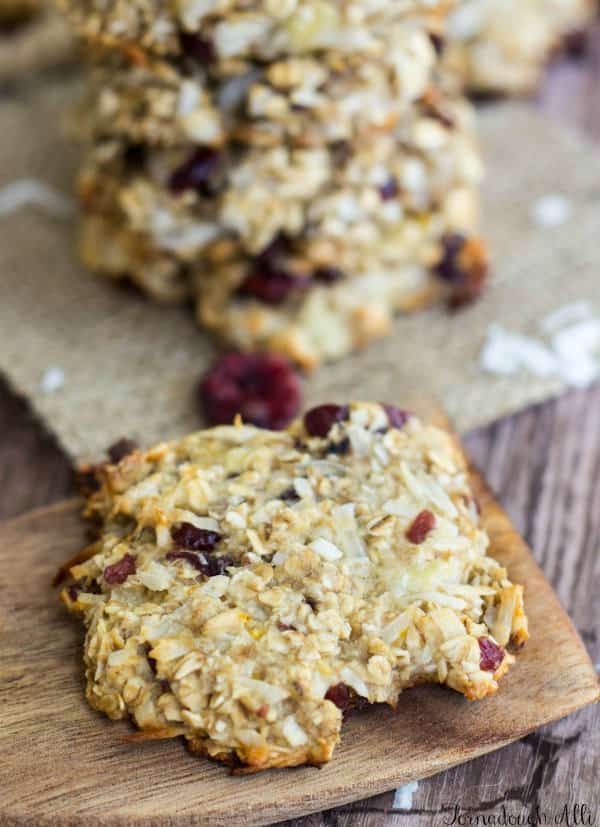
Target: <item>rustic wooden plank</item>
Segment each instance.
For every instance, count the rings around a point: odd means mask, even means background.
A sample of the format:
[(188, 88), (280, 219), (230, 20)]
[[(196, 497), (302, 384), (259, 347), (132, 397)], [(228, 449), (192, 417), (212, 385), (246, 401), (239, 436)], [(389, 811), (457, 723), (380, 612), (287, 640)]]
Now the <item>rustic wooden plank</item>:
[(69, 462), (54, 440), (34, 417), (27, 402), (13, 395), (5, 384), (0, 381), (0, 492), (0, 519), (5, 519), (63, 498), (74, 492), (72, 470)]
[[(572, 627), (527, 550), (479, 476), (472, 471), (472, 485), (482, 507), (482, 520), (491, 538), (491, 552), (506, 565), (514, 580), (525, 583), (532, 637), (497, 694), (481, 703), (467, 703), (457, 694), (430, 687), (403, 693), (397, 714), (378, 708), (350, 718), (334, 760), (320, 771), (308, 768), (290, 772), (270, 772), (243, 779), (229, 777), (223, 769), (189, 756), (178, 742), (160, 742), (136, 748), (122, 742), (129, 726), (104, 720), (86, 707), (81, 690), (79, 657), (80, 628), (64, 614), (48, 586), (57, 564), (83, 542), (83, 529), (77, 515), (78, 502), (59, 504), (7, 523), (0, 532), (3, 585), (0, 625), (6, 637), (0, 653), (3, 725), (0, 735), (0, 785), (3, 807), (0, 822), (13, 825), (72, 824), (91, 819), (106, 826), (124, 822), (170, 827), (186, 824), (253, 825), (311, 810), (320, 803), (340, 803), (368, 790), (378, 792), (416, 777), (421, 778), (505, 744), (599, 697), (596, 675)], [(390, 795), (379, 796), (353, 810), (339, 811), (335, 823), (376, 824), (385, 818)], [(36, 766), (36, 784), (25, 788), (22, 780), (31, 765)], [(535, 749), (551, 749), (535, 733)], [(514, 785), (523, 781), (513, 770)], [(530, 749), (527, 740), (516, 749)], [(469, 787), (476, 797), (480, 786)]]

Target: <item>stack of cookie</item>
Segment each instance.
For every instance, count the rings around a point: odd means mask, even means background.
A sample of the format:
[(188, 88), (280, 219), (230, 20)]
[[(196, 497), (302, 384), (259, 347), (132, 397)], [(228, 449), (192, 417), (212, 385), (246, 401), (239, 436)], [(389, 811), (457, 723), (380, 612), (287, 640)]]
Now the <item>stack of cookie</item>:
[(457, 305), (479, 294), (485, 271), (485, 254), (476, 232), (481, 168), (469, 106), (462, 97), (444, 91), (437, 48), (451, 4), (446, 0), (193, 0), (64, 0), (93, 61), (88, 111), (89, 149), (79, 182), (83, 211), (83, 258), (92, 270), (116, 277), (126, 276), (161, 301), (195, 301), (199, 322), (240, 349), (275, 349), (307, 368), (348, 353), (387, 332), (394, 312), (412, 310), (444, 298)]

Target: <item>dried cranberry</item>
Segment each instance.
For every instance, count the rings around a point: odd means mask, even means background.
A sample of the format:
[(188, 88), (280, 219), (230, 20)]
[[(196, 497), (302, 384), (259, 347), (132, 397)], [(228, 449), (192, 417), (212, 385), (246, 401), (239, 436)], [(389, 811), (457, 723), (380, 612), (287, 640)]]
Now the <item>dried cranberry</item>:
[(150, 653), (153, 647), (146, 641), (142, 646), (143, 651), (149, 666), (154, 676), (158, 675), (157, 674), (156, 662), (155, 658), (151, 657)]
[(147, 148), (140, 144), (132, 144), (127, 146), (123, 153), (123, 158), (126, 165), (129, 169), (135, 169), (139, 170), (143, 168), (147, 159)]
[(133, 440), (126, 438), (122, 438), (110, 446), (107, 451), (109, 458), (113, 464), (118, 464), (123, 459), (138, 449), (138, 444)]
[(486, 671), (495, 672), (502, 662), (504, 658), (504, 652), (503, 648), (490, 639), (481, 636), (478, 640), (480, 651), (480, 668)]
[(442, 256), (433, 270), (436, 275), (451, 285), (451, 289), (448, 300), (449, 306), (454, 309), (460, 308), (476, 300), (481, 294), (487, 278), (488, 264), (485, 246), (480, 240), (475, 238), (467, 239), (459, 234), (450, 234), (443, 237), (442, 242)]
[(331, 153), (333, 165), (335, 167), (340, 167), (345, 165), (349, 161), (352, 156), (352, 148), (350, 143), (345, 140), (338, 140), (331, 145)]
[(211, 551), (219, 541), (222, 536), (216, 531), (199, 528), (188, 522), (181, 522), (171, 528), (171, 536), (177, 545), (183, 548), (196, 551)]
[(76, 480), (78, 488), (83, 497), (88, 497), (100, 489), (100, 483), (97, 475), (98, 467), (93, 465), (86, 465), (77, 469), (76, 474)]
[(347, 419), (349, 414), (348, 406), (344, 405), (328, 404), (324, 404), (308, 411), (304, 416), (304, 426), (309, 435), (320, 437), (326, 437), (333, 425)]
[(298, 501), (300, 498), (297, 493), (294, 487), (291, 486), (286, 489), (279, 495), (279, 499), (290, 502), (291, 501)]
[(300, 382), (297, 374), (285, 358), (272, 354), (247, 354), (232, 352), (222, 355), (202, 381), (200, 387), (200, 400), (210, 424), (230, 424), (237, 413), (241, 414), (244, 420), (258, 426), (278, 430), (284, 428), (297, 413), (301, 401)]
[(575, 59), (581, 59), (587, 55), (590, 43), (586, 29), (574, 30), (566, 34), (563, 41), (563, 48), (568, 57)]
[(180, 32), (179, 37), (181, 48), (185, 55), (193, 60), (201, 66), (206, 67), (215, 62), (216, 55), (213, 43), (209, 40), (198, 35), (186, 32)]
[(326, 448), (327, 453), (331, 453), (341, 455), (345, 455), (351, 452), (351, 445), (350, 441), (348, 437), (345, 437), (340, 440), (341, 441), (329, 443)]
[(234, 565), (234, 561), (228, 556), (224, 555), (218, 556), (214, 555), (209, 557), (203, 570), (203, 574), (210, 577), (223, 574), (225, 573), (227, 568)]
[(310, 282), (308, 278), (292, 273), (287, 269), (286, 260), (292, 252), (292, 243), (289, 237), (282, 233), (278, 233), (271, 241), (254, 259), (244, 280), (238, 289), (238, 295), (249, 298), (255, 298), (267, 304), (274, 305), (281, 304), (292, 291), (308, 288)]
[(379, 189), (379, 193), (382, 201), (390, 200), (398, 195), (398, 184), (396, 178), (392, 175)]
[(422, 543), (430, 532), (435, 526), (436, 521), (435, 516), (431, 511), (425, 509), (418, 513), (411, 525), (406, 532), (406, 537), (411, 543), (418, 544)]
[(388, 420), (391, 427), (399, 429), (403, 428), (410, 416), (408, 412), (395, 406), (384, 404), (382, 406), (387, 414)]
[(292, 252), (292, 243), (290, 238), (283, 232), (278, 232), (272, 239), (266, 247), (262, 249), (256, 257), (256, 261), (262, 264), (267, 263), (273, 265)]
[(442, 238), (442, 256), (435, 268), (436, 275), (446, 281), (453, 283), (461, 281), (464, 275), (462, 270), (459, 265), (458, 258), (466, 242), (466, 238), (462, 235), (457, 233), (447, 234)]
[(184, 559), (193, 566), (193, 567), (204, 575), (210, 577), (225, 573), (227, 567), (232, 565), (233, 561), (226, 555), (219, 556), (215, 555), (204, 555), (200, 553), (195, 553), (191, 551), (178, 550), (174, 550), (167, 553), (166, 558), (170, 560)]
[(292, 274), (284, 269), (277, 269), (267, 264), (255, 263), (238, 289), (238, 295), (247, 298), (255, 298), (267, 304), (276, 306), (284, 302), (290, 293), (295, 290), (304, 288), (308, 286), (308, 279)]
[(210, 197), (216, 193), (216, 176), (219, 170), (221, 162), (221, 152), (207, 148), (199, 148), (193, 154), (174, 171), (169, 181), (169, 187), (173, 193), (179, 194), (187, 190), (194, 190), (203, 196)]
[(344, 272), (339, 268), (331, 266), (323, 266), (316, 269), (313, 273), (313, 277), (316, 281), (328, 284), (332, 284), (344, 278)]
[(429, 32), (429, 36), (432, 44), (437, 56), (439, 56), (443, 53), (445, 45), (445, 41), (443, 36), (433, 32)]
[(335, 704), (342, 712), (346, 712), (351, 708), (352, 700), (349, 687), (343, 683), (339, 683), (329, 687), (324, 697)]
[(104, 570), (103, 575), (105, 582), (111, 585), (118, 585), (123, 583), (128, 577), (136, 572), (136, 557), (127, 553), (120, 560), (113, 564), (108, 566)]

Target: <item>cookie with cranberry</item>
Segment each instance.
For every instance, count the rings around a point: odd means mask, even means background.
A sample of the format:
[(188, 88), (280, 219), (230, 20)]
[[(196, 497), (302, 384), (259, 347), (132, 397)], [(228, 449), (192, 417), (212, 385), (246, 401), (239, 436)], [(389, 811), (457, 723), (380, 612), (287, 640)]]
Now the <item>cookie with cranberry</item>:
[(131, 718), (147, 737), (185, 737), (191, 751), (253, 770), (329, 761), (339, 740), (345, 711), (370, 703), (396, 704), (400, 691), (425, 682), (441, 683), (474, 700), (494, 692), (514, 657), (506, 649), (510, 642), (521, 644), (528, 638), (521, 586), (511, 583), (504, 568), (487, 551), (489, 542), (469, 486), (466, 463), (454, 437), (391, 405), (357, 402), (346, 405), (328, 404), (314, 408), (281, 432), (235, 422), (130, 454), (98, 468), (100, 487), (88, 500), (87, 513), (101, 527), (100, 536), (71, 569), (71, 581), (62, 592), (63, 603), (86, 624), (85, 658), (88, 702), (113, 719)]

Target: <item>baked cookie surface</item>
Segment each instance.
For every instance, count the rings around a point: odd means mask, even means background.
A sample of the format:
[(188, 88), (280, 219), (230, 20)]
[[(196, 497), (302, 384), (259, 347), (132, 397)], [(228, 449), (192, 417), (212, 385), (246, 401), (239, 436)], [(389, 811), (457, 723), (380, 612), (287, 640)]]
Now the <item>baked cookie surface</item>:
[(528, 638), (520, 585), (511, 584), (504, 569), (486, 553), (488, 541), (469, 487), (464, 458), (450, 435), (390, 406), (354, 402), (348, 406), (322, 405), (284, 431), (273, 432), (239, 424), (210, 429), (96, 469), (100, 488), (89, 500), (87, 512), (100, 526), (99, 539), (70, 570), (73, 581), (60, 595), (70, 610), (83, 616), (87, 631), (85, 651), (88, 702), (112, 718), (130, 717), (149, 737), (185, 736), (192, 751), (254, 769), (329, 761), (340, 736), (343, 712), (362, 702), (395, 704), (402, 689), (425, 682), (442, 683), (474, 700), (490, 695), (514, 658), (505, 648)]

